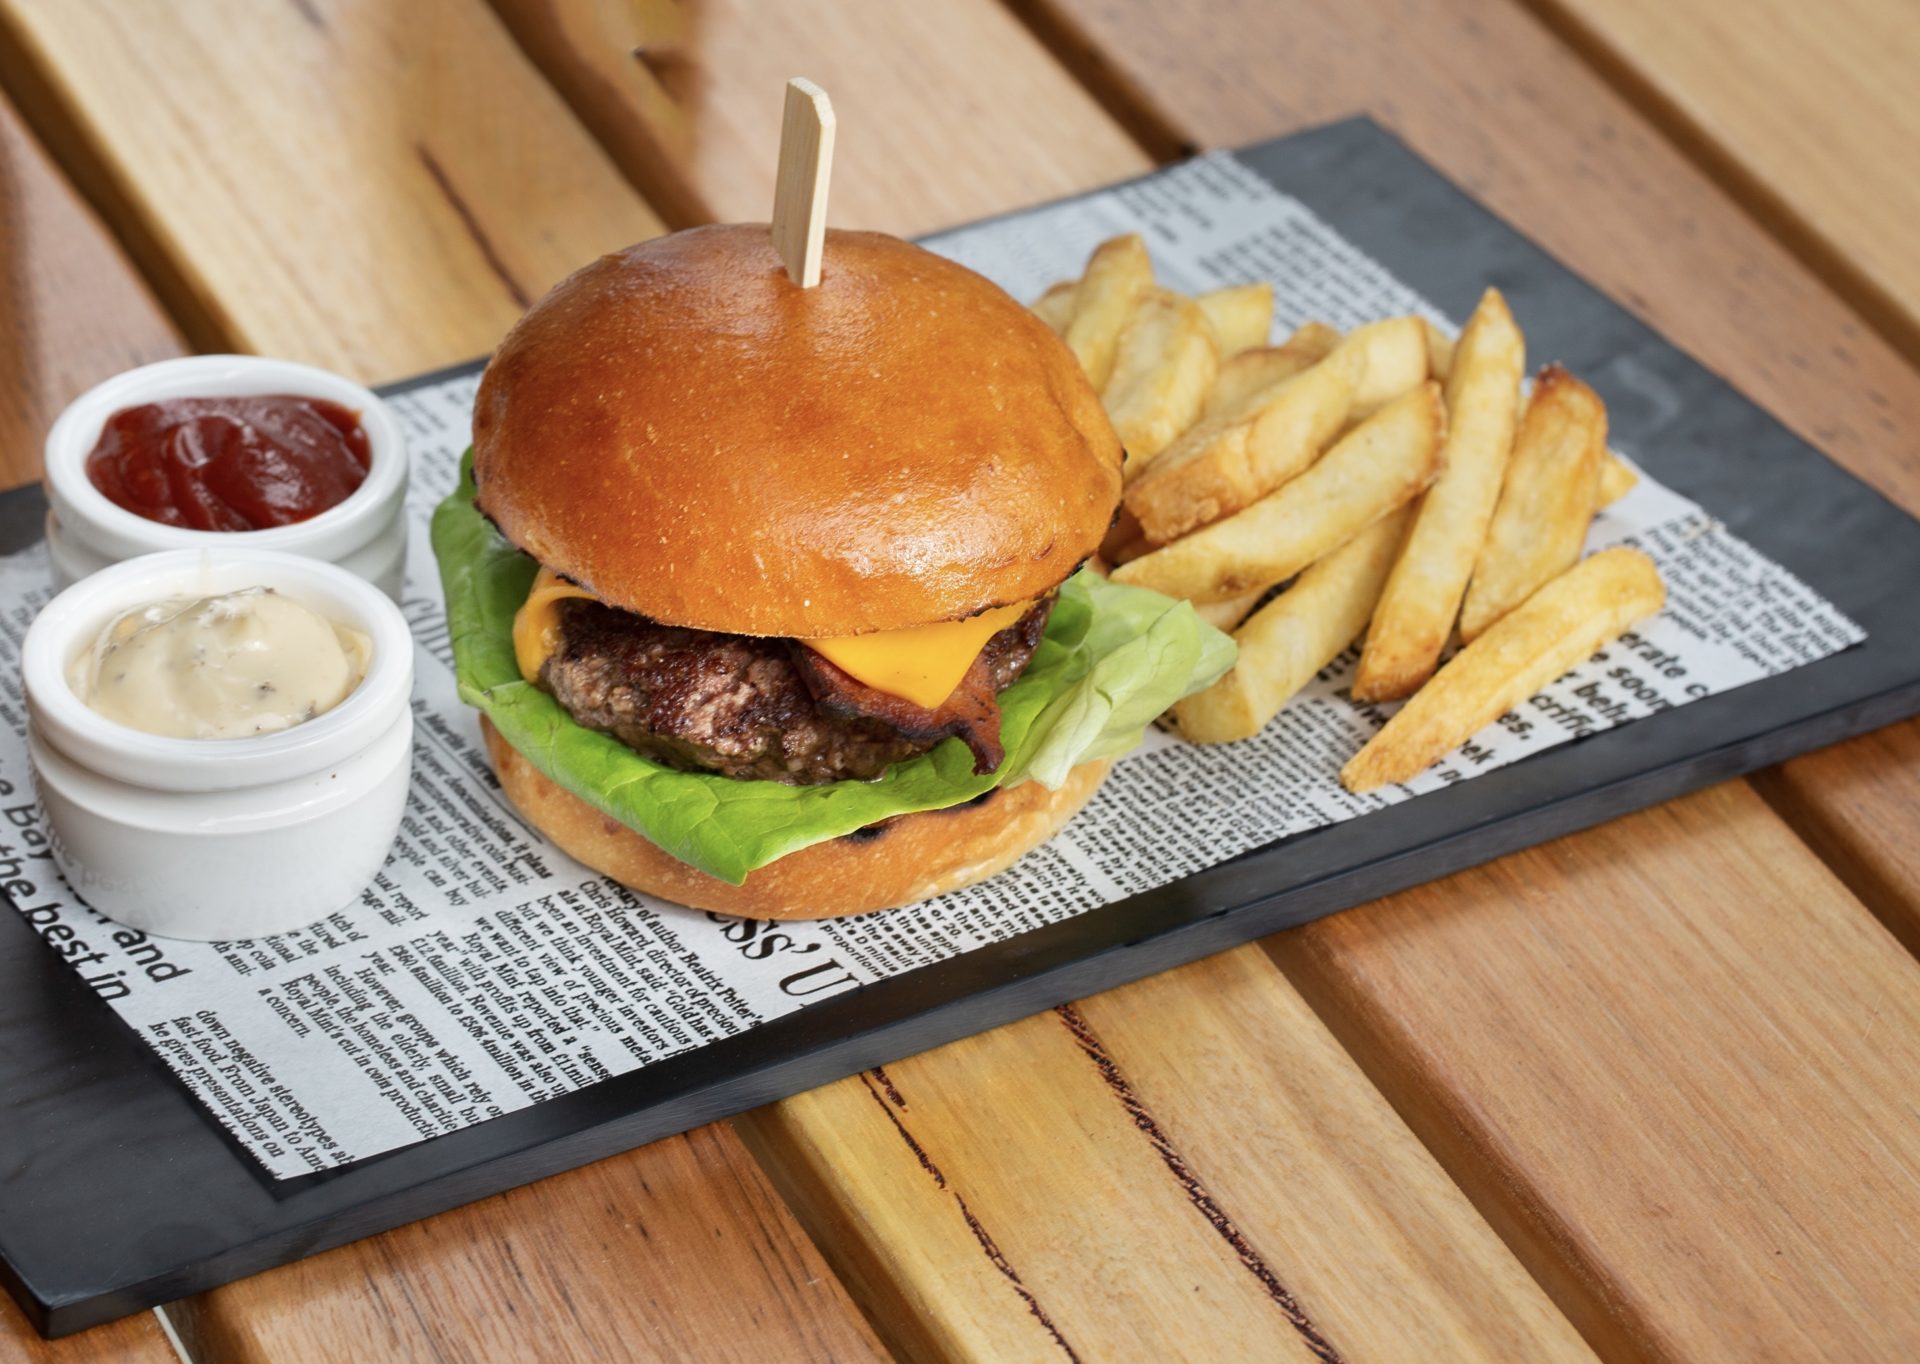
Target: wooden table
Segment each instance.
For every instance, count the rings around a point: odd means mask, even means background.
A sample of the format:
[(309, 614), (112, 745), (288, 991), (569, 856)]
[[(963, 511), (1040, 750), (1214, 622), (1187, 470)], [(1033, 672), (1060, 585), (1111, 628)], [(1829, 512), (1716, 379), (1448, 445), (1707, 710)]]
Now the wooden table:
[[(194, 1360), (975, 1357), (1905, 1359), (1920, 1352), (1920, 725), (1909, 723), (1222, 956), (169, 1307)], [(79, 388), (123, 367), (190, 348), (260, 349), (382, 381), (481, 353), (547, 284), (599, 251), (679, 224), (766, 215), (782, 79), (804, 71), (834, 91), (842, 122), (834, 220), (910, 233), (1094, 186), (1199, 147), (1247, 142), (1357, 111), (1371, 112), (1474, 193), (1893, 499), (1920, 511), (1920, 251), (1912, 230), (1920, 123), (1908, 94), (1920, 19), (1887, 0), (1847, 0), (1820, 13), (1784, 0), (1365, 0), (1203, 4), (1200, 0), (760, 0), (0, 0), (0, 437), (0, 474), (30, 480), (47, 421)], [(152, 1314), (48, 1346), (0, 1302), (0, 1358), (171, 1360)]]

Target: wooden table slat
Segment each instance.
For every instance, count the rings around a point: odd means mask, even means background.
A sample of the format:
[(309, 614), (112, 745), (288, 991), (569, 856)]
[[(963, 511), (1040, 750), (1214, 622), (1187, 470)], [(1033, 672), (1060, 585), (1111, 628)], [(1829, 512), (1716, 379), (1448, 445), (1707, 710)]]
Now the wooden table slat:
[[(1723, 183), (1914, 358), (1920, 361), (1920, 239), (1914, 232), (1920, 192), (1907, 169), (1920, 145), (1920, 103), (1913, 98), (1913, 70), (1920, 65), (1920, 28), (1911, 9), (1877, 0), (1840, 0), (1815, 7), (1765, 0), (1737, 5), (1663, 5), (1644, 0), (1536, 0), (1566, 39), (1622, 84)], [(1914, 810), (1920, 770), (1920, 724), (1911, 724), (1791, 763), (1755, 783), (1911, 949), (1920, 953), (1920, 840), (1899, 813)], [(1913, 474), (1910, 469), (1895, 490), (1910, 509), (1920, 509), (1920, 475)], [(1856, 398), (1885, 410), (1888, 396), (1869, 387)], [(1898, 425), (1911, 452), (1912, 410), (1903, 407)]]
[(474, 1359), (585, 1360), (639, 1358), (759, 1361), (771, 1358), (846, 1361), (887, 1357), (729, 1127), (718, 1123), (174, 1304), (169, 1309), (196, 1364), (269, 1364), (282, 1360), (360, 1359), (405, 1364)]
[(1835, 747), (1820, 750), (1754, 776), (1754, 785), (1912, 953), (1920, 956), (1920, 833), (1915, 826), (1920, 817), (1920, 721), (1909, 721)]
[(1909, 171), (1920, 143), (1920, 102), (1914, 99), (1914, 71), (1920, 68), (1920, 27), (1910, 6), (1885, 0), (1826, 0), (1815, 6), (1787, 0), (1743, 0), (1737, 4), (1666, 4), (1656, 0), (1529, 0), (1563, 37), (1625, 90), (1713, 174), (1916, 359), (1920, 361), (1920, 246), (1912, 227), (1920, 211), (1920, 188)]
[(180, 1358), (166, 1337), (155, 1313), (145, 1312), (81, 1334), (50, 1342), (41, 1338), (9, 1296), (0, 1291), (0, 1364), (180, 1364)]
[(839, 1082), (736, 1120), (896, 1351), (911, 1358), (1314, 1358), (1487, 1360), (1591, 1358), (1588, 1348), (1271, 964), (1255, 949), (1240, 949)]
[[(1920, 972), (1750, 790), (1735, 784), (1306, 928), (1273, 942), (1295, 979), (1596, 1344), (1624, 1355), (1898, 1352), (1920, 1340), (1909, 1285), (1920, 1267), (1910, 1229), (1920, 1205), (1910, 1084)], [(1139, 121), (1196, 144), (1229, 145), (1368, 109), (1492, 206), (1863, 475), (1911, 506), (1920, 506), (1920, 462), (1898, 432), (1920, 428), (1920, 377), (1517, 6), (1359, 0), (1340, 7), (1047, 0), (1046, 19), (1112, 91), (1141, 103)], [(1870, 813), (1894, 841), (1913, 832), (1912, 767), (1886, 769), (1869, 739), (1835, 751), (1875, 773), (1835, 828)], [(1622, 1074), (1623, 1047), (1643, 1068)]]
[(484, 353), (548, 285), (601, 252), (659, 232), (660, 218), (630, 189), (480, 0), (343, 0), (272, 4), (214, 0), (182, 7), (159, 0), (12, 0), (0, 13), (0, 68), (28, 102), (25, 112), (138, 253), (139, 262), (198, 344), (254, 350), (334, 367), (375, 382)]
[[(698, 5), (606, 4), (599, 0), (491, 0), (649, 198), (685, 205), (693, 220), (764, 221), (770, 214), (781, 94), (786, 78), (799, 73), (822, 84), (833, 98), (840, 130), (829, 207), (829, 223), (912, 236), (1138, 173), (1141, 150), (995, 0), (904, 7), (886, 0), (757, 4), (747, 0), (702, 0)], [(653, 68), (630, 55), (654, 31), (667, 35)]]
[[(398, 8), (371, 0), (302, 6), (23, 3), (0, 7), (0, 45), (37, 61), (38, 120), (124, 184), (122, 232), (167, 247), (166, 275), (208, 290), (209, 344), (292, 354), (377, 380), (482, 353), (520, 312), (520, 299), (605, 248), (657, 229), (657, 221), (476, 0), (439, 0)], [(874, 1336), (728, 1126), (716, 1125), (175, 1305), (204, 1359), (582, 1357), (591, 1344), (612, 1355), (645, 1340), (666, 1355), (739, 1358), (874, 1358)], [(26, 251), (10, 254), (30, 289), (4, 353), (27, 403), (0, 409), (7, 436), (32, 436), (33, 453), (7, 467), (26, 476), (37, 466), (37, 434), (71, 388), (178, 344), (111, 245), (64, 191), (21, 195)], [(2, 120), (0, 144), (10, 175), (47, 178)], [(76, 1337), (74, 1351), (145, 1340), (138, 1322)], [(350, 152), (366, 181), (331, 179)], [(440, 179), (455, 186), (470, 218), (457, 211)]]
[(94, 216), (49, 161), (9, 103), (0, 98), (0, 224), (0, 362), (0, 488), (38, 480), (45, 432), (63, 407), (83, 390), (125, 368), (181, 353), (181, 337)]
[[(1909, 1358), (1920, 1337), (1920, 1242), (1913, 1230), (1920, 1205), (1920, 967), (1813, 857), (1786, 846), (1778, 821), (1747, 786), (1728, 784), (1269, 941), (1276, 958), (1603, 1354), (1625, 1358)], [(1723, 851), (1709, 872), (1698, 853), (1703, 843)]]

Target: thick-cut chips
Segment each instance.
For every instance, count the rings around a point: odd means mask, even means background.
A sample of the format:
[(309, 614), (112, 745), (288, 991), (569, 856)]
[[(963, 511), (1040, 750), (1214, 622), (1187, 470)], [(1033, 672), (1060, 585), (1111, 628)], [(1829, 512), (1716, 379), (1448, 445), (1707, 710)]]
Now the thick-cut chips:
[(1269, 340), (1273, 319), (1273, 284), (1262, 282), (1232, 286), (1201, 293), (1196, 299), (1214, 328), (1222, 359), (1252, 348), (1265, 346)]
[(1606, 449), (1607, 417), (1604, 404), (1593, 390), (1555, 363), (1540, 370), (1518, 430), (1495, 512), (1460, 608), (1459, 631), (1463, 643), (1471, 641), (1544, 584), (1578, 562), (1593, 516)]
[(1128, 456), (1124, 471), (1129, 482), (1194, 422), (1217, 373), (1218, 361), (1213, 329), (1199, 303), (1173, 291), (1154, 288), (1143, 296), (1119, 338), (1113, 370), (1101, 397)]
[(1427, 336), (1430, 376), (1444, 384), (1450, 373), (1456, 342), (1433, 322), (1423, 319), (1423, 326)]
[(1037, 315), (1057, 334), (1063, 334), (1073, 317), (1078, 281), (1062, 281), (1051, 286), (1031, 306), (1031, 310)]
[(1231, 632), (1240, 624), (1266, 594), (1266, 589), (1260, 589), (1221, 602), (1192, 604), (1194, 611), (1202, 620), (1224, 632)]
[[(1542, 369), (1523, 414), (1519, 391), (1526, 344), (1498, 290), (1489, 287), (1457, 341), (1424, 317), (1386, 318), (1347, 335), (1312, 321), (1270, 347), (1272, 285), (1230, 286), (1191, 298), (1154, 286), (1145, 246), (1136, 234), (1103, 242), (1080, 280), (1055, 283), (1031, 307), (1076, 353), (1129, 451), (1123, 506), (1100, 552), (1115, 580), (1188, 599), (1203, 620), (1235, 633), (1240, 659), (1217, 684), (1175, 706), (1174, 719), (1188, 740), (1220, 743), (1252, 736), (1365, 628), (1352, 694), (1359, 703), (1413, 698), (1340, 774), (1352, 791), (1407, 780), (1665, 601), (1657, 570), (1640, 552), (1617, 548), (1576, 563), (1594, 512), (1632, 490), (1638, 473), (1606, 448), (1606, 411), (1597, 394), (1554, 364)], [(1457, 621), (1463, 649), (1443, 670), (1435, 667)]]
[(1367, 356), (1366, 372), (1353, 397), (1348, 422), (1358, 422), (1429, 379), (1430, 361), (1425, 320), (1415, 317), (1401, 317), (1368, 324), (1349, 333), (1345, 343), (1363, 348)]
[(1142, 297), (1152, 285), (1152, 268), (1144, 243), (1136, 233), (1109, 239), (1094, 250), (1076, 290), (1072, 317), (1062, 334), (1096, 391), (1103, 390), (1112, 372), (1120, 335)]
[(1605, 507), (1622, 498), (1636, 486), (1639, 480), (1639, 474), (1619, 456), (1607, 451), (1602, 461), (1596, 507)]
[(1431, 676), (1453, 628), (1463, 594), (1487, 532), (1513, 443), (1525, 342), (1499, 291), (1489, 288), (1458, 343), (1446, 390), (1449, 428), (1442, 456), (1444, 469), (1423, 501), (1378, 605), (1352, 689), (1357, 701), (1381, 701), (1407, 697)]
[(1240, 653), (1233, 668), (1214, 685), (1176, 704), (1174, 712), (1181, 734), (1193, 742), (1218, 743), (1247, 738), (1259, 732), (1320, 670), (1346, 650), (1367, 624), (1412, 513), (1404, 506), (1388, 514), (1303, 571), (1294, 584), (1252, 616), (1233, 634)]
[(1438, 387), (1430, 382), (1385, 409), (1344, 437), (1313, 467), (1238, 514), (1116, 568), (1112, 579), (1200, 602), (1220, 602), (1284, 581), (1352, 538), (1369, 525), (1418, 495), (1436, 476), (1445, 420)]
[(1652, 560), (1638, 550), (1616, 547), (1591, 556), (1545, 586), (1464, 649), (1407, 703), (1342, 770), (1341, 781), (1355, 792), (1409, 780), (1529, 696), (1535, 694), (1634, 623), (1657, 612), (1665, 601), (1664, 587)]
[(1279, 346), (1247, 350), (1224, 361), (1202, 413), (1206, 419), (1242, 415), (1248, 403), (1283, 382), (1307, 370), (1330, 354), (1341, 341), (1339, 332), (1323, 323), (1308, 321)]
[(1269, 390), (1270, 398), (1250, 403), (1247, 415), (1203, 421), (1174, 443), (1125, 489), (1124, 500), (1151, 539), (1164, 544), (1195, 528), (1238, 512), (1311, 465), (1345, 424), (1352, 393), (1365, 374), (1365, 350), (1343, 345), (1315, 366)]

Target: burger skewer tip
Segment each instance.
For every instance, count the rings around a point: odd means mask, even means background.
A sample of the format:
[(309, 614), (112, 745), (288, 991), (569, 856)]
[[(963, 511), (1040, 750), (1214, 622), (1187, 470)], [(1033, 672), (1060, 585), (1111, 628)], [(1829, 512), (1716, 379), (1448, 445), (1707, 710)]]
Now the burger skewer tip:
[(802, 288), (815, 287), (820, 281), (827, 199), (836, 124), (831, 102), (825, 91), (812, 81), (797, 77), (787, 82), (771, 229), (774, 245), (790, 279)]

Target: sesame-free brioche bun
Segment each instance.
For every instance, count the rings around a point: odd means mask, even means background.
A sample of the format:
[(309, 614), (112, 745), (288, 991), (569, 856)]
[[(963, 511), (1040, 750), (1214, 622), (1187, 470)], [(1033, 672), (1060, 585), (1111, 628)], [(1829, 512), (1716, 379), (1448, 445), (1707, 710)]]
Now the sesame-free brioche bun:
[(813, 638), (909, 628), (1033, 598), (1055, 587), (1098, 547), (1120, 499), (1121, 445), (1072, 353), (1040, 320), (980, 274), (881, 233), (827, 231), (820, 285), (806, 290), (788, 281), (764, 224), (682, 230), (601, 258), (558, 285), (506, 336), (480, 383), (473, 429), (479, 506), (520, 549), (614, 605), (668, 624), (736, 634)]
[(1057, 792), (1031, 780), (952, 808), (898, 816), (868, 829), (802, 849), (752, 872), (736, 887), (685, 864), (543, 775), (483, 718), (486, 746), (504, 791), (524, 816), (577, 861), (635, 890), (682, 905), (758, 919), (808, 919), (845, 915), (915, 903), (987, 879), (1052, 837), (1092, 796), (1111, 766), (1105, 759), (1076, 766)]

